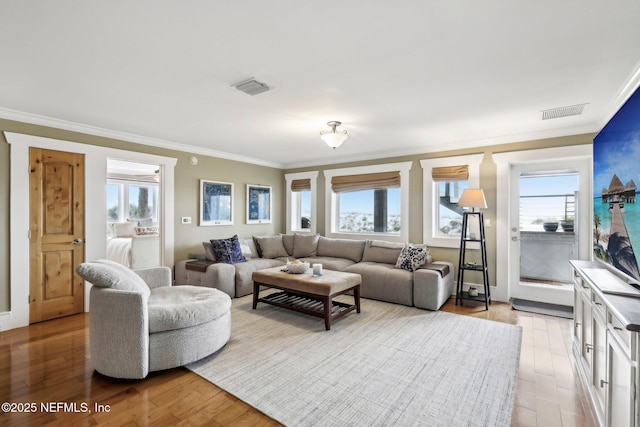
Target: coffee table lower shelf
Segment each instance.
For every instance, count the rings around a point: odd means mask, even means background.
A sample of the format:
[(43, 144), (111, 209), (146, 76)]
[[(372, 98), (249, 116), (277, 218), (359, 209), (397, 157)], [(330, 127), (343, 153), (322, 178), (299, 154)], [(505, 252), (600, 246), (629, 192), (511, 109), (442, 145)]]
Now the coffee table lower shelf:
[[(272, 293), (265, 296), (256, 298), (257, 293), (254, 293), (254, 301), (253, 308), (255, 309), (258, 302), (260, 302), (302, 313), (321, 318), (325, 320), (325, 326), (326, 330), (330, 330), (332, 321), (344, 316), (354, 310), (360, 314), (359, 295), (359, 285), (353, 289), (354, 293), (355, 304), (350, 304), (337, 301), (334, 301), (332, 297), (323, 297), (299, 292), (283, 291)], [(256, 288), (255, 292), (259, 292)]]
[[(258, 299), (258, 301), (284, 308), (300, 312), (318, 317), (324, 318), (324, 304), (321, 299), (308, 297), (282, 291), (282, 292), (273, 293)], [(345, 314), (355, 309), (355, 305), (336, 301), (332, 301), (331, 313), (331, 317), (335, 319), (338, 314), (343, 313)]]

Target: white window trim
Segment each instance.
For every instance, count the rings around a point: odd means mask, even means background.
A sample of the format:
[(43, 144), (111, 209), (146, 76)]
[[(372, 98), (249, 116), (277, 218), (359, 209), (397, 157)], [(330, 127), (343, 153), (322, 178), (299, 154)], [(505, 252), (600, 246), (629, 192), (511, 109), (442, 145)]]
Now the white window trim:
[[(326, 208), (325, 221), (325, 233), (327, 237), (359, 239), (366, 238), (399, 242), (408, 242), (409, 230), (409, 172), (412, 166), (413, 162), (406, 162), (356, 167), (326, 170), (323, 172), (325, 177), (325, 204)], [(373, 173), (392, 172), (399, 171), (401, 180), (401, 230), (399, 234), (381, 233), (347, 233), (333, 232), (337, 229), (338, 213), (337, 195), (332, 191), (331, 179), (335, 176), (366, 174)]]
[(292, 230), (293, 227), (291, 211), (292, 213), (292, 199), (291, 184), (293, 180), (304, 179), (310, 179), (311, 189), (311, 204), (310, 208), (311, 212), (311, 225), (309, 233), (312, 234), (316, 234), (318, 217), (317, 214), (317, 179), (319, 172), (317, 171), (312, 171), (306, 172), (285, 174), (286, 186), (286, 231), (290, 233), (294, 232), (301, 233), (307, 232), (302, 230)]
[(468, 165), (469, 179), (468, 177), (469, 188), (479, 188), (479, 166), (482, 161), (484, 154), (469, 155), (421, 160), (420, 163), (423, 170), (423, 216), (424, 220), (423, 225), (423, 242), (430, 246), (436, 247), (455, 248), (459, 248), (460, 244), (460, 237), (446, 237), (436, 236), (435, 233), (437, 226), (436, 222), (438, 218), (434, 210), (439, 206), (438, 193), (435, 189), (435, 183), (432, 177), (432, 168), (462, 165)]

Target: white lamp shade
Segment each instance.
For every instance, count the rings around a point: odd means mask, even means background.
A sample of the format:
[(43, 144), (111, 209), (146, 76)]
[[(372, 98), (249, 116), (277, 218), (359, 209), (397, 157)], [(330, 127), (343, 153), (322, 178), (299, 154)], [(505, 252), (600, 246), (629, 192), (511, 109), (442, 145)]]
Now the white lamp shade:
[(340, 146), (349, 136), (344, 132), (337, 131), (335, 132), (331, 132), (321, 133), (321, 137), (329, 147), (334, 148), (334, 149)]
[(486, 209), (487, 207), (486, 200), (482, 189), (465, 189), (460, 197), (458, 202), (458, 206), (465, 207)]

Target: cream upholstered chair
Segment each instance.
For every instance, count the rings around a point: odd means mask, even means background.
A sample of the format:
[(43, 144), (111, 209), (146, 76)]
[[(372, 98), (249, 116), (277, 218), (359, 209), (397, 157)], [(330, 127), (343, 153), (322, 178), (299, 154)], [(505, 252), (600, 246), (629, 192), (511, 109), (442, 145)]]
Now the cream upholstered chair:
[(213, 353), (223, 347), (230, 337), (230, 316), (231, 298), (217, 289), (192, 286), (171, 286), (171, 270), (165, 266), (134, 271), (114, 262), (105, 259), (80, 264), (76, 270), (80, 276), (93, 284), (90, 295), (90, 341), (92, 366), (100, 373), (114, 378), (144, 378), (152, 371), (168, 369), (193, 362)]

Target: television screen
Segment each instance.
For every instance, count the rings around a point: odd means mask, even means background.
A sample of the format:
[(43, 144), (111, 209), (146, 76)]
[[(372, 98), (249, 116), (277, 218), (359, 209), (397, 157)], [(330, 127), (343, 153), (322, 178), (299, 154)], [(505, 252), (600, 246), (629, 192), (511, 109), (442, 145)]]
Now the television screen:
[(637, 185), (640, 181), (640, 89), (637, 89), (601, 131), (595, 136), (593, 145), (594, 179), (594, 209), (593, 238), (594, 258), (608, 263), (640, 282), (638, 258), (640, 254), (640, 206), (636, 199), (638, 190)]

